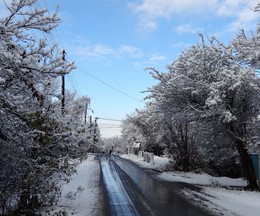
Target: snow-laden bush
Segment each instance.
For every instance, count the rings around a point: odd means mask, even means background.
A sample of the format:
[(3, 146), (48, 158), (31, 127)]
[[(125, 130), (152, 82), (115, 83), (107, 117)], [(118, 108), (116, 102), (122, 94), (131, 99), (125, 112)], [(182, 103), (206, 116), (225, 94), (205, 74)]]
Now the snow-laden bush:
[(40, 39), (35, 36), (40, 34), (31, 31), (49, 32), (59, 24), (60, 20), (56, 14), (48, 15), (47, 10), (36, 9), (32, 6), (37, 2), (34, 0), (13, 0), (7, 7), (9, 14), (5, 17), (0, 17), (0, 204), (1, 214), (6, 214), (10, 211), (15, 211), (19, 215), (28, 210), (34, 211), (44, 205), (50, 205), (54, 204), (59, 193), (59, 181), (68, 179), (74, 169), (73, 161), (84, 157), (91, 142), (89, 138), (90, 125), (82, 123), (82, 115), (85, 110), (78, 107), (84, 107), (89, 98), (85, 97), (76, 99), (72, 97), (67, 101), (63, 115), (61, 114), (60, 95), (57, 91), (56, 79), (60, 76), (68, 73), (75, 67), (73, 63), (65, 61), (61, 52), (56, 45), (50, 46), (45, 39)]

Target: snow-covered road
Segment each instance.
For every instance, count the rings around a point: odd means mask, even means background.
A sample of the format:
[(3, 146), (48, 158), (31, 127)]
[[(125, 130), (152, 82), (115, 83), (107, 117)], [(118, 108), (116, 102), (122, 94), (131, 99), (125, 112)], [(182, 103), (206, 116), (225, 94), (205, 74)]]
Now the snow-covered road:
[(126, 216), (141, 215), (170, 216), (174, 215), (183, 216), (208, 216), (210, 213), (205, 212), (200, 208), (191, 204), (178, 193), (176, 187), (168, 187), (169, 185), (164, 184), (151, 176), (145, 172), (133, 163), (114, 155), (104, 155), (100, 156), (101, 168), (105, 190), (107, 193), (107, 202), (108, 208), (106, 212), (109, 215), (117, 216), (118, 215)]
[(128, 194), (117, 170), (116, 171), (115, 163), (112, 159), (111, 161), (109, 156), (104, 156), (100, 158), (101, 168), (103, 175), (104, 183), (107, 191), (110, 207), (111, 207), (112, 215), (116, 215), (129, 216), (139, 215), (131, 199)]
[[(157, 178), (169, 182), (173, 182), (173, 185), (179, 182), (187, 183), (193, 185), (198, 185), (201, 189), (200, 191), (187, 188), (180, 189), (196, 205), (200, 204), (210, 210), (216, 215), (241, 216), (259, 216), (260, 208), (259, 204), (260, 200), (260, 193), (256, 191), (246, 191), (239, 189), (235, 189), (235, 185), (241, 188), (246, 185), (246, 181), (242, 178), (237, 179), (233, 179), (225, 177), (214, 177), (206, 174), (175, 172), (158, 172)], [(72, 177), (70, 182), (63, 187), (62, 194), (57, 207), (53, 209), (55, 211), (45, 215), (54, 215), (54, 212), (61, 211), (66, 211), (67, 215), (82, 216), (100, 216), (104, 215), (108, 216), (112, 215), (104, 206), (106, 203), (103, 198), (103, 193), (100, 178), (100, 162), (96, 160), (94, 155), (89, 155), (87, 159), (78, 166), (77, 171)], [(182, 206), (183, 214), (174, 214), (177, 215), (190, 215), (184, 211), (190, 211), (191, 215), (195, 215), (193, 209), (187, 204), (185, 207), (185, 202), (178, 200), (174, 195), (161, 196), (162, 192), (162, 188), (156, 186), (152, 179), (141, 169), (131, 162), (125, 163), (125, 161), (117, 156), (113, 156), (112, 169), (115, 171), (112, 176), (108, 173), (108, 179), (114, 178), (120, 181), (119, 185), (126, 186), (123, 193), (127, 193), (131, 201), (135, 207), (139, 215), (166, 215), (158, 210), (153, 210), (159, 206), (165, 211), (168, 210), (167, 203), (169, 198), (172, 203), (173, 209), (169, 209), (169, 212), (179, 211), (174, 206)], [(135, 156), (122, 155), (121, 157), (130, 159), (144, 168), (163, 170), (169, 159), (163, 158), (155, 157), (155, 163), (151, 164), (144, 162), (142, 158)], [(108, 161), (102, 164), (106, 167), (106, 173), (110, 170)], [(165, 201), (159, 197), (168, 197)], [(166, 201), (166, 205), (162, 204)], [(104, 176), (101, 180), (104, 181)], [(174, 215), (170, 213), (167, 215)], [(113, 176), (115, 174), (118, 176)], [(149, 195), (154, 194), (154, 196)], [(147, 207), (142, 207), (144, 205)]]
[(205, 173), (183, 172), (174, 171), (170, 172), (162, 172), (167, 165), (169, 159), (163, 157), (159, 157), (155, 156), (155, 162), (152, 164), (147, 163), (141, 158), (135, 155), (121, 155), (121, 157), (128, 159), (134, 162), (140, 166), (146, 168), (160, 171), (157, 176), (160, 179), (169, 182), (182, 183), (186, 183), (200, 187), (201, 189), (200, 191), (196, 190), (192, 190), (192, 188), (183, 188), (183, 192), (187, 197), (203, 207), (211, 210), (214, 215), (237, 216), (260, 216), (260, 193), (257, 191), (246, 191), (241, 189), (247, 185), (247, 180), (243, 178), (214, 177), (210, 175)]

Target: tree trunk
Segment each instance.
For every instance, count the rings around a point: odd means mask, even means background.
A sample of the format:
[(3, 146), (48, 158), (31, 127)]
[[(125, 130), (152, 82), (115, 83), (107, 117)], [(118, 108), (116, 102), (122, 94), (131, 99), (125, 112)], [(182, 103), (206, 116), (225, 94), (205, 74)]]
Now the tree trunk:
[(24, 192), (22, 192), (21, 196), (20, 194), (19, 208), (22, 209), (22, 210), (27, 208), (29, 198), (31, 197), (29, 196), (27, 191)]
[(236, 147), (238, 151), (240, 158), (243, 169), (247, 178), (249, 182), (249, 184), (247, 187), (252, 190), (254, 190), (258, 188), (257, 184), (256, 177), (254, 170), (253, 164), (251, 159), (246, 148), (245, 147), (243, 141), (239, 139), (237, 139), (235, 140), (236, 144)]
[(235, 125), (232, 123), (228, 126), (230, 126), (230, 131), (232, 135), (234, 142), (235, 140), (235, 145), (240, 157), (240, 159), (242, 166), (244, 172), (246, 176), (249, 183), (247, 187), (249, 189), (253, 190), (258, 189), (258, 187), (256, 177), (254, 170), (253, 163), (248, 153), (248, 151), (245, 147), (245, 142), (243, 138), (246, 137), (243, 135), (247, 133), (245, 131), (246, 125)]

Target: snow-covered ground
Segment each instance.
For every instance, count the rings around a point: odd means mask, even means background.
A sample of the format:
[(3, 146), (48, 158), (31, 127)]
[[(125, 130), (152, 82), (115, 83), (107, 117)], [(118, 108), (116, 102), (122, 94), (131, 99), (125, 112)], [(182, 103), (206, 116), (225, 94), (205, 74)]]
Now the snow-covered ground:
[[(184, 182), (199, 186), (203, 190), (199, 191), (195, 191), (190, 189), (186, 189), (182, 192), (190, 198), (197, 202), (201, 205), (209, 209), (218, 215), (233, 216), (260, 216), (260, 192), (255, 192), (245, 191), (240, 189), (247, 184), (246, 180), (242, 178), (235, 179), (224, 177), (214, 177), (207, 174), (176, 172), (162, 172), (169, 162), (169, 158), (155, 156), (154, 160), (154, 164), (147, 163), (141, 158), (134, 155), (121, 155), (121, 157), (131, 160), (142, 167), (162, 171), (157, 177), (167, 181)], [(102, 208), (102, 192), (99, 185), (100, 177), (100, 169), (99, 162), (94, 159), (94, 155), (89, 155), (87, 159), (80, 164), (77, 170), (77, 174), (73, 174), (71, 181), (63, 187), (61, 198), (56, 209), (56, 210), (63, 210), (67, 212), (67, 215), (86, 216), (96, 216), (103, 215)]]
[[(163, 172), (156, 177), (169, 181), (180, 182), (184, 182), (199, 186), (203, 190), (199, 191), (195, 191), (190, 189), (186, 189), (182, 192), (187, 196), (213, 212), (218, 215), (233, 216), (260, 216), (260, 192), (250, 191), (245, 191), (240, 188), (247, 185), (247, 181), (245, 179), (241, 178), (234, 179), (226, 177), (214, 177), (210, 175), (206, 174), (191, 173), (179, 172)], [(133, 161), (143, 168), (155, 169), (162, 171), (169, 161), (170, 160), (166, 158), (154, 157), (154, 164), (150, 164), (146, 162), (141, 158), (134, 155), (122, 155), (123, 158), (129, 159)]]
[(126, 159), (129, 159), (137, 164), (141, 167), (151, 169), (162, 171), (163, 171), (169, 162), (169, 159), (166, 157), (162, 157), (154, 156), (154, 163), (148, 163), (144, 161), (142, 157), (139, 157), (135, 155), (131, 155), (123, 154), (119, 156)]
[(80, 164), (77, 169), (77, 173), (72, 176), (71, 181), (63, 186), (61, 197), (56, 208), (52, 213), (53, 216), (54, 212), (63, 211), (67, 213), (66, 215), (83, 216), (97, 216), (102, 215), (102, 196), (103, 198), (102, 192), (100, 188), (100, 168), (99, 161), (95, 159), (95, 155), (89, 155), (87, 159)]

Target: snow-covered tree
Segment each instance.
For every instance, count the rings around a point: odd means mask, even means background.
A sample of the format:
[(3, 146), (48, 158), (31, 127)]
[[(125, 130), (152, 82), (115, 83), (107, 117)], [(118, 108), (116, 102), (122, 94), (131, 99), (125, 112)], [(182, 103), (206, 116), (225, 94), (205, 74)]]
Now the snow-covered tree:
[(103, 139), (102, 151), (106, 153), (109, 153), (110, 151), (114, 153), (123, 153), (125, 152), (125, 148), (124, 141), (122, 137), (114, 136), (116, 137), (107, 138)]
[(240, 64), (235, 61), (231, 47), (226, 47), (218, 42), (215, 38), (210, 39), (207, 45), (204, 41), (204, 38), (201, 34), (202, 42), (184, 51), (178, 59), (173, 64), (169, 66), (169, 72), (164, 74), (157, 71), (153, 70), (153, 76), (160, 81), (159, 84), (149, 89), (151, 96), (157, 103), (166, 116), (178, 118), (183, 121), (185, 119), (190, 122), (206, 119), (221, 125), (231, 137), (239, 155), (241, 163), (248, 179), (250, 188), (257, 188), (256, 180), (251, 160), (250, 159), (247, 148), (250, 138), (247, 132), (258, 115), (259, 106), (257, 102), (259, 98), (260, 83), (255, 70)]
[(145, 146), (146, 142), (146, 140), (142, 133), (140, 129), (135, 123), (137, 118), (136, 113), (131, 113), (133, 114), (128, 114), (124, 120), (122, 122), (122, 126), (121, 124), (122, 129), (121, 134), (122, 132), (122, 136), (125, 141), (124, 143), (126, 148), (127, 145), (132, 146), (135, 141), (139, 142), (143, 145)]
[[(62, 53), (56, 45), (49, 45), (45, 39), (38, 39), (36, 31), (48, 33), (59, 24), (60, 20), (56, 14), (49, 15), (46, 10), (34, 9), (35, 0), (13, 0), (7, 7), (9, 14), (5, 17), (0, 17), (0, 203), (2, 214), (8, 213), (9, 207), (17, 211), (16, 215), (27, 209), (36, 209), (43, 205), (50, 205), (54, 203), (56, 197), (59, 193), (59, 179), (67, 179), (73, 170), (72, 159), (83, 157), (86, 152), (87, 140), (87, 131), (90, 126), (78, 121), (82, 114), (72, 108), (63, 116), (60, 112), (60, 103), (54, 100), (58, 96), (56, 91), (53, 91), (57, 78), (68, 73), (74, 68), (74, 64), (63, 60)], [(81, 104), (86, 98), (74, 100), (75, 106)]]
[[(259, 70), (260, 64), (260, 51), (259, 53), (260, 45), (260, 22), (257, 27), (256, 31), (251, 31), (250, 33), (246, 33), (244, 29), (241, 29), (234, 39), (232, 41), (232, 46), (234, 50), (235, 54), (235, 56), (238, 60), (240, 62), (244, 65), (246, 65), (254, 68), (258, 70)], [(255, 7), (254, 11), (259, 13), (260, 11), (260, 4), (258, 3), (259, 4)]]

